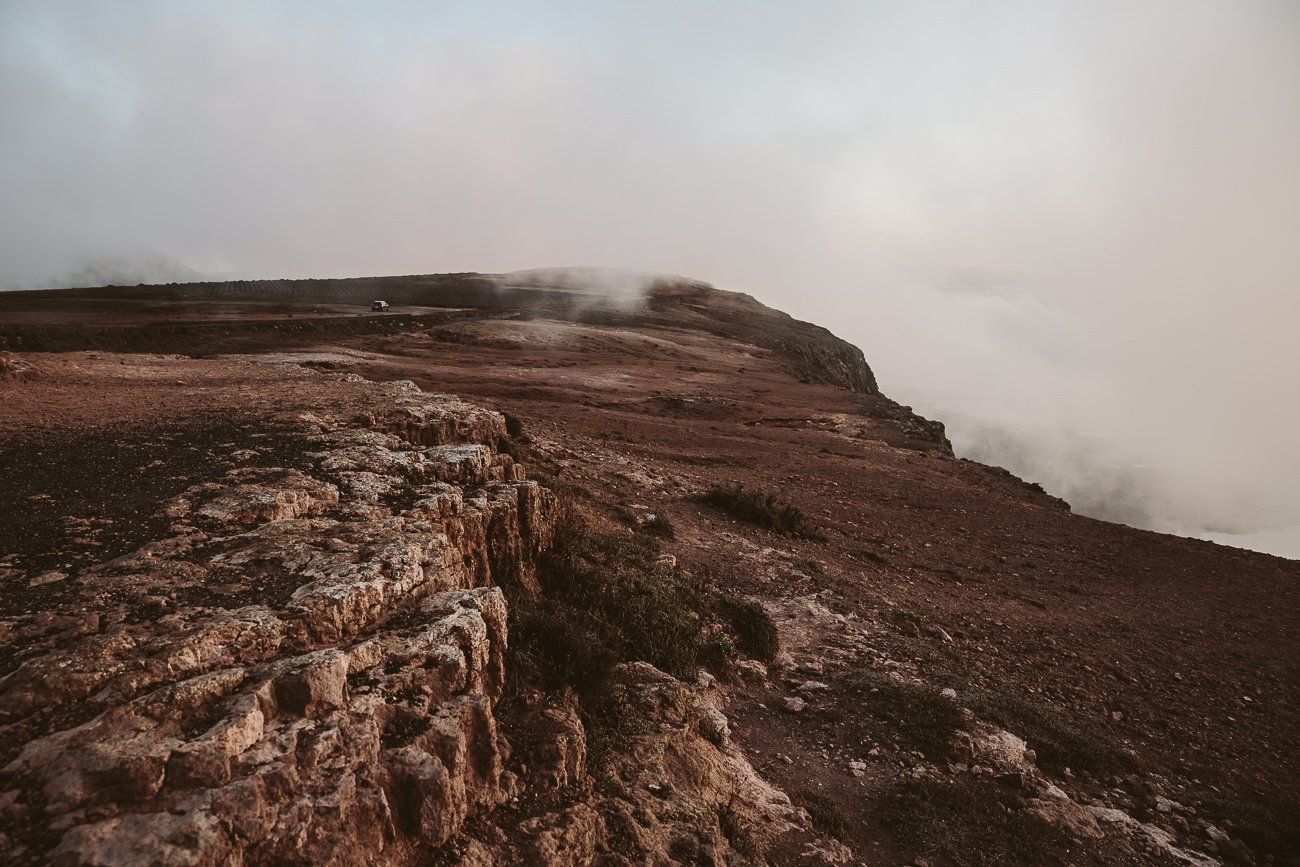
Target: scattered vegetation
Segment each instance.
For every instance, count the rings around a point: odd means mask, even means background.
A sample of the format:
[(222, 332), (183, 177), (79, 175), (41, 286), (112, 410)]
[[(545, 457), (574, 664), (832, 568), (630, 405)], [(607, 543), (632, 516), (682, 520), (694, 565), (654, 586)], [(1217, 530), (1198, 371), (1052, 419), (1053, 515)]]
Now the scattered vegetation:
[(1231, 822), (1232, 835), (1239, 838), (1258, 853), (1282, 861), (1300, 851), (1300, 816), (1293, 812), (1289, 814), (1275, 806), (1223, 792), (1214, 792), (1200, 798), (1197, 806), (1201, 814), (1211, 816), (1221, 822)]
[(1060, 773), (1067, 767), (1074, 771), (1087, 771), (1096, 774), (1131, 772), (1135, 766), (1134, 757), (1104, 735), (1074, 727), (1049, 708), (1004, 694), (976, 693), (969, 697), (969, 705), (979, 716), (1018, 734), (1035, 750), (1039, 766), (1054, 773)]
[(926, 620), (925, 615), (915, 611), (905, 608), (896, 608), (891, 610), (890, 615), (896, 622), (903, 623), (907, 623), (919, 626), (924, 624)]
[(777, 629), (771, 617), (763, 606), (754, 601), (732, 597), (723, 597), (718, 604), (718, 611), (732, 629), (737, 647), (747, 655), (765, 662), (772, 662), (779, 653), (780, 645)]
[(641, 526), (642, 531), (654, 536), (666, 539), (671, 539), (675, 538), (675, 527), (669, 518), (661, 512), (656, 512), (649, 520)]
[(561, 516), (552, 549), (540, 558), (538, 575), (541, 592), (535, 595), (522, 586), (510, 587), (510, 691), (517, 695), (530, 686), (557, 693), (571, 688), (580, 699), (593, 755), (636, 728), (613, 684), (613, 669), (622, 662), (645, 661), (677, 677), (693, 678), (701, 664), (718, 663), (737, 655), (737, 646), (775, 653), (775, 630), (760, 607), (723, 594), (708, 583), (660, 562), (657, 541), (647, 535), (593, 531), (583, 517), (570, 508)]
[(800, 788), (791, 793), (791, 800), (797, 805), (806, 809), (814, 825), (817, 829), (841, 841), (848, 839), (853, 824), (833, 799), (825, 795), (806, 788)]
[(798, 507), (782, 500), (774, 494), (746, 489), (740, 484), (713, 486), (700, 497), (701, 501), (718, 509), (739, 520), (790, 535), (820, 541), (826, 541), (826, 536)]
[(1005, 796), (994, 782), (967, 777), (958, 781), (910, 780), (901, 784), (883, 799), (880, 816), (893, 831), (899, 845), (958, 867), (992, 867), (996, 865), (1060, 863), (1070, 842), (1064, 835), (1031, 814), (1008, 808), (1000, 799)]
[(861, 707), (872, 719), (884, 724), (890, 735), (901, 747), (918, 750), (931, 760), (950, 759), (953, 755), (953, 739), (963, 722), (959, 707), (932, 689), (905, 683), (898, 683), (874, 671), (867, 671), (850, 676), (846, 685), (866, 693), (863, 697)]

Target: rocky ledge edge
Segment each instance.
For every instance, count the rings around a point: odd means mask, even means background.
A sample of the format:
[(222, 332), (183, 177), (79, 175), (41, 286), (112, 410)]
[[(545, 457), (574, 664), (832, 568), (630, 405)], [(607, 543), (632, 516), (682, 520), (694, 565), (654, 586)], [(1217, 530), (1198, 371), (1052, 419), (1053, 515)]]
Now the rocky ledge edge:
[[(620, 687), (645, 724), (623, 744), (606, 785), (596, 786), (587, 771), (585, 733), (572, 698), (537, 696), (518, 728), (528, 735), (527, 762), (519, 761), (494, 712), (506, 686), (507, 604), (501, 585), (536, 589), (537, 558), (551, 542), (559, 503), (498, 448), (507, 431), (500, 414), (402, 382), (372, 383), (373, 409), (357, 418), (296, 415), (282, 432), (306, 443), (299, 466), (233, 468), (221, 480), (194, 485), (162, 508), (171, 534), (79, 574), (81, 614), (59, 624), (61, 639), (0, 680), (0, 737), (25, 745), (0, 773), (0, 848), (11, 862), (67, 865), (366, 864), (423, 862), (436, 852), (447, 863), (614, 864), (686, 854), (698, 864), (746, 861), (721, 827), (728, 816), (756, 830), (759, 845), (781, 836), (813, 862), (845, 863), (852, 854), (812, 831), (807, 815), (761, 778), (731, 741), (727, 720), (709, 698), (707, 675), (689, 685), (642, 663), (622, 668)], [(611, 826), (638, 851), (619, 854), (603, 846)]]

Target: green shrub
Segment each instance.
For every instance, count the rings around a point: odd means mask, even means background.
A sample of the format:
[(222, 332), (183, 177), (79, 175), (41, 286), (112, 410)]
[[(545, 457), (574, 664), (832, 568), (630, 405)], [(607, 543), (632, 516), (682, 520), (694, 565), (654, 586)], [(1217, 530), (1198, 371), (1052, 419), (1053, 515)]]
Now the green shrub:
[(958, 867), (1004, 867), (1008, 865), (1041, 865), (1061, 863), (1070, 845), (1067, 837), (1030, 813), (1006, 807), (1001, 800), (1005, 795), (995, 783), (967, 776), (954, 781), (908, 780), (885, 796), (878, 813), (893, 832), (899, 845)]
[(596, 532), (572, 508), (565, 508), (557, 525), (552, 548), (538, 560), (538, 594), (517, 583), (502, 584), (509, 596), (510, 630), (507, 701), (533, 687), (556, 693), (571, 689), (578, 695), (594, 767), (641, 724), (618, 694), (612, 675), (615, 666), (641, 660), (685, 680), (694, 678), (701, 663), (726, 661), (737, 655), (737, 645), (758, 656), (774, 657), (777, 646), (775, 628), (760, 606), (729, 596), (659, 561), (660, 552), (654, 537), (624, 532)]
[(742, 652), (761, 661), (770, 662), (776, 658), (780, 649), (778, 631), (768, 612), (759, 604), (750, 600), (727, 596), (719, 599), (717, 607), (719, 613), (734, 633), (737, 645)]
[(954, 753), (953, 737), (964, 723), (957, 703), (944, 698), (932, 689), (905, 683), (898, 683), (874, 671), (867, 671), (850, 676), (845, 682), (848, 687), (864, 691), (860, 706), (863, 713), (883, 724), (890, 734), (902, 747), (918, 750), (931, 760), (950, 759)]
[(1035, 752), (1039, 766), (1058, 774), (1068, 767), (1074, 771), (1087, 771), (1097, 774), (1118, 773), (1134, 770), (1134, 758), (1106, 736), (1075, 727), (1047, 707), (1033, 704), (1009, 695), (989, 693), (975, 693), (969, 697), (970, 707), (981, 717), (997, 724), (1022, 737)]
[(642, 531), (649, 534), (660, 538), (671, 539), (675, 538), (675, 527), (669, 518), (661, 512), (657, 512), (641, 527)]
[(891, 611), (890, 615), (896, 622), (903, 623), (907, 623), (919, 626), (924, 624), (926, 619), (924, 614), (905, 608), (896, 608)]
[(1280, 800), (1267, 804), (1225, 792), (1211, 793), (1200, 799), (1197, 807), (1201, 815), (1211, 817), (1218, 823), (1228, 819), (1231, 823), (1233, 835), (1241, 839), (1259, 854), (1271, 855), (1280, 860), (1300, 852), (1300, 815), (1294, 809), (1288, 812), (1281, 804)]
[(740, 520), (790, 535), (821, 541), (825, 541), (826, 537), (815, 524), (810, 521), (798, 507), (779, 499), (776, 495), (755, 490), (747, 490), (741, 484), (713, 486), (698, 499)]
[(814, 826), (822, 832), (842, 841), (848, 839), (853, 824), (833, 799), (825, 795), (805, 788), (794, 790), (790, 799), (796, 804), (807, 810)]

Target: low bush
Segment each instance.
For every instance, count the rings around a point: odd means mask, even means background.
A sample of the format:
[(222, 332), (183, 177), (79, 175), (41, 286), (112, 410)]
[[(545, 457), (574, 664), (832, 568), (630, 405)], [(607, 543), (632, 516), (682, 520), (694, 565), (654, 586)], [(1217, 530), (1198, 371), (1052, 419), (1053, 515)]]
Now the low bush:
[(730, 628), (739, 651), (764, 662), (772, 662), (779, 653), (780, 647), (777, 629), (771, 617), (763, 606), (750, 600), (732, 597), (721, 598), (717, 606), (718, 612)]
[(1228, 792), (1212, 792), (1197, 800), (1199, 815), (1211, 817), (1218, 823), (1230, 821), (1233, 834), (1251, 847), (1258, 854), (1282, 861), (1300, 851), (1300, 815), (1295, 810), (1287, 811), (1280, 800), (1267, 804), (1252, 799), (1239, 797)]
[(595, 767), (611, 747), (636, 730), (637, 723), (613, 686), (613, 669), (623, 662), (644, 661), (683, 679), (692, 679), (702, 663), (721, 663), (735, 656), (738, 648), (761, 658), (774, 658), (778, 645), (775, 628), (761, 606), (721, 593), (702, 578), (694, 578), (662, 562), (656, 539), (642, 534), (594, 531), (573, 508), (565, 508), (557, 525), (552, 548), (538, 560), (538, 594), (515, 582), (502, 585), (510, 599), (510, 634), (507, 699), (536, 687), (555, 694), (570, 689), (578, 695)]
[(675, 538), (675, 527), (669, 518), (661, 512), (657, 512), (646, 522), (641, 527), (642, 531), (650, 535), (666, 539), (671, 539)]
[(659, 551), (653, 540), (633, 534), (592, 532), (577, 514), (567, 509), (557, 528), (554, 545), (540, 560), (538, 576), (544, 602), (572, 623), (575, 629), (595, 636), (620, 661), (644, 660), (669, 673), (685, 677), (693, 676), (704, 646), (704, 622), (701, 615), (710, 607), (705, 587), (658, 561)]
[(845, 814), (835, 800), (823, 794), (802, 787), (792, 793), (791, 800), (797, 805), (807, 810), (814, 826), (819, 830), (839, 840), (847, 839), (854, 825)]
[(510, 456), (516, 463), (520, 463), (524, 461), (524, 455), (519, 443), (515, 438), (508, 434), (497, 437), (495, 449), (499, 454), (504, 454)]
[(919, 626), (924, 624), (926, 619), (924, 614), (905, 608), (894, 608), (890, 613), (892, 618), (899, 623), (905, 623)]
[(1136, 765), (1133, 757), (1104, 735), (1076, 728), (1048, 707), (1029, 703), (1013, 696), (985, 692), (972, 694), (969, 698), (970, 707), (981, 717), (997, 724), (1022, 737), (1035, 752), (1039, 766), (1058, 774), (1068, 767), (1073, 771), (1087, 771), (1096, 774), (1121, 773), (1133, 770)]
[(846, 681), (846, 686), (862, 692), (860, 707), (863, 714), (883, 725), (891, 738), (904, 748), (919, 750), (931, 761), (950, 759), (954, 756), (954, 735), (962, 727), (963, 721), (960, 710), (956, 703), (941, 696), (935, 690), (906, 683), (900, 683), (874, 671), (867, 671), (850, 676)]
[(824, 542), (827, 538), (814, 523), (806, 517), (798, 507), (782, 500), (773, 494), (746, 489), (741, 484), (713, 486), (699, 497), (701, 501), (745, 522), (790, 535)]
[(956, 867), (992, 867), (1011, 864), (1040, 865), (1061, 863), (1071, 847), (1070, 839), (1032, 814), (1006, 807), (1001, 800), (1006, 796), (995, 783), (968, 776), (954, 781), (908, 780), (884, 796), (878, 814), (893, 832), (899, 845)]

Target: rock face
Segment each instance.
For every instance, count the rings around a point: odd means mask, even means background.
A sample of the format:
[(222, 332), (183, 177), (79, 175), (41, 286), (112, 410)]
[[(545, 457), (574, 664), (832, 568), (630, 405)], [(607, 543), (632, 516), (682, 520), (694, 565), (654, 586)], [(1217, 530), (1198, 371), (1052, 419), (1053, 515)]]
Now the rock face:
[(2, 623), (7, 647), (22, 646), (23, 662), (0, 681), (0, 743), (9, 746), (0, 776), (0, 851), (6, 863), (73, 865), (376, 864), (527, 864), (740, 863), (790, 835), (811, 851), (805, 863), (841, 862), (847, 850), (813, 832), (807, 815), (761, 778), (733, 742), (709, 675), (690, 685), (641, 662), (619, 668), (615, 686), (630, 724), (597, 780), (589, 773), (587, 731), (572, 695), (515, 697), (508, 717), (497, 716), (507, 679), (508, 614), (505, 590), (536, 594), (538, 557), (552, 544), (560, 504), (499, 449), (507, 433), (502, 415), (404, 382), (376, 384), (345, 374), (334, 378), (362, 391), (368, 411), (343, 418), (300, 412), (274, 434), (295, 443), (274, 453), (298, 456), (272, 466), (250, 463), (258, 451), (229, 445), (229, 469), (173, 495), (146, 523), (162, 529), (137, 549), (78, 571), (43, 573), (30, 585), (56, 595), (42, 611)]
[[(643, 722), (648, 733), (630, 738), (628, 746), (615, 760), (610, 791), (601, 812), (613, 817), (611, 833), (622, 836), (628, 864), (651, 859), (657, 853), (666, 853), (680, 863), (722, 865), (736, 859), (736, 842), (727, 833), (737, 826), (761, 839), (756, 846), (798, 829), (804, 818), (788, 796), (762, 779), (731, 741), (728, 722), (707, 695), (646, 664), (637, 663), (623, 667), (619, 682), (630, 707)], [(724, 815), (731, 828), (723, 826), (720, 817)]]
[(28, 363), (22, 360), (16, 353), (0, 351), (0, 380), (20, 380), (34, 378), (36, 374), (34, 368)]
[(368, 418), (345, 421), (304, 415), (295, 424), (307, 447), (300, 466), (231, 470), (222, 481), (195, 485), (162, 509), (172, 534), (81, 574), (87, 619), (83, 635), (30, 659), (0, 683), (0, 739), (25, 744), (3, 771), (5, 846), (15, 859), (68, 865), (282, 863), (351, 864), (407, 861), (416, 844), (427, 850), (453, 838), (467, 817), (513, 798), (519, 785), (502, 763), (510, 747), (497, 731), (493, 709), (504, 688), (507, 608), (499, 584), (529, 584), (554, 526), (556, 501), (494, 447), (506, 433), (503, 416), (453, 399), (421, 394), (412, 385), (375, 386), (377, 410)]

